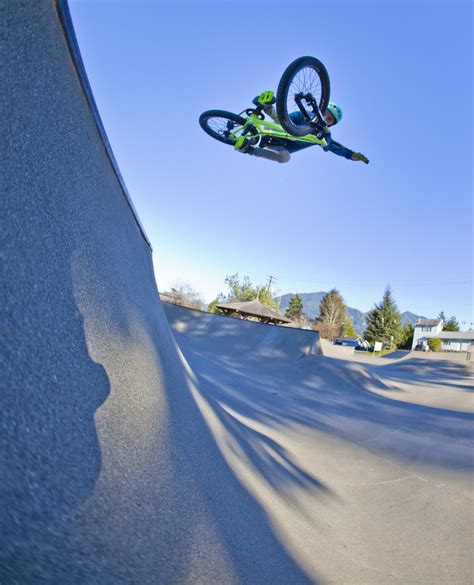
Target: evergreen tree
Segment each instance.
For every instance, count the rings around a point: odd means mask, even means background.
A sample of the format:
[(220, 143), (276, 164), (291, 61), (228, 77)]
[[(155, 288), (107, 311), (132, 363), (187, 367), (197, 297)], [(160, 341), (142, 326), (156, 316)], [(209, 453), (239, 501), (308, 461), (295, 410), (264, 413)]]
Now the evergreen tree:
[(289, 304), (285, 312), (285, 316), (293, 321), (297, 321), (303, 319), (303, 302), (301, 297), (297, 294), (291, 296)]
[(221, 310), (217, 308), (217, 305), (224, 304), (225, 302), (225, 297), (224, 297), (221, 292), (208, 306), (208, 312), (218, 314), (223, 314), (225, 313)]
[(403, 338), (403, 332), (401, 322), (402, 318), (393, 297), (390, 287), (387, 287), (383, 296), (382, 302), (375, 305), (374, 309), (369, 312), (366, 319), (367, 323), (367, 329), (365, 333), (365, 338), (371, 343), (378, 341), (398, 345), (400, 344)]
[(323, 297), (320, 303), (320, 314), (314, 325), (316, 329), (320, 332), (321, 337), (329, 339), (333, 339), (341, 334), (342, 327), (346, 317), (346, 307), (343, 299), (337, 289), (333, 289)]
[(234, 274), (226, 277), (224, 281), (229, 289), (229, 293), (227, 294), (225, 302), (229, 303), (238, 302), (245, 302), (255, 300), (258, 294), (258, 290), (253, 286), (248, 276), (245, 276), (241, 282), (238, 272)]
[(414, 330), (414, 329), (411, 323), (408, 323), (403, 327), (402, 336), (399, 347), (403, 349), (411, 349), (413, 340)]
[(439, 314), (438, 319), (440, 319), (444, 322), (442, 323), (445, 324), (447, 320), (445, 315), (444, 311), (441, 311)]
[(342, 326), (342, 335), (345, 336), (357, 336), (357, 333), (354, 326), (352, 318), (353, 317), (347, 316)]
[(443, 331), (448, 331), (455, 332), (460, 331), (460, 327), (455, 316), (453, 316), (444, 324), (443, 329)]

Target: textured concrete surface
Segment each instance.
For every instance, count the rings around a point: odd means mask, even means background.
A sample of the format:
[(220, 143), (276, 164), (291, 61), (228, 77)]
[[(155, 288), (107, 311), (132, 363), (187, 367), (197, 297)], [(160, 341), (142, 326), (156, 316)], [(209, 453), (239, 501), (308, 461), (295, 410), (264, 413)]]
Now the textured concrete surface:
[(232, 469), (265, 510), (281, 540), (313, 579), (322, 583), (468, 583), (473, 572), (473, 482), (474, 454), (472, 365), (451, 358), (425, 359), (414, 353), (399, 360), (376, 359), (375, 363), (359, 362), (356, 357), (334, 359), (323, 355), (311, 355), (299, 360), (292, 359), (291, 342), (262, 354), (260, 347), (265, 335), (261, 328), (271, 331), (272, 327), (206, 315), (204, 328), (193, 322), (203, 314), (171, 305), (163, 306), (175, 336), (200, 385), (212, 412), (206, 415), (217, 442)]
[[(389, 361), (389, 369), (315, 355), (298, 358), (313, 343), (306, 334), (187, 313), (160, 305), (148, 246), (108, 153), (69, 51), (54, 2), (42, 1), (1, 3), (1, 161), (2, 213), (1, 217), (2, 303), (0, 426), (0, 584), (131, 584), (466, 583), (472, 575), (472, 407), (467, 366), (426, 365), (403, 371), (401, 362)], [(440, 391), (450, 396), (443, 408), (438, 405)]]

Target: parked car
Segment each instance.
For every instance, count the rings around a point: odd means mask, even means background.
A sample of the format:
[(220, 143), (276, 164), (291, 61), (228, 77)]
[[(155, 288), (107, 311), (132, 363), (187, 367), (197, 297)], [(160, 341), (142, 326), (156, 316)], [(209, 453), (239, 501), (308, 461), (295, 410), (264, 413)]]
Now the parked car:
[(429, 352), (430, 350), (428, 346), (424, 344), (420, 343), (415, 346), (415, 351), (422, 351)]

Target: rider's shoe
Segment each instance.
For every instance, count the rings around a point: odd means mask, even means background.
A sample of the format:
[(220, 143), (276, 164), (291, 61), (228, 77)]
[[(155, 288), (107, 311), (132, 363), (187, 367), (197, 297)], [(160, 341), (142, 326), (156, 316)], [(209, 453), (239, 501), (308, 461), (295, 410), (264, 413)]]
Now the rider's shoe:
[(240, 152), (246, 154), (254, 154), (254, 150), (255, 150), (251, 143), (251, 141), (247, 139), (243, 136), (240, 136), (236, 141), (234, 145), (234, 148)]

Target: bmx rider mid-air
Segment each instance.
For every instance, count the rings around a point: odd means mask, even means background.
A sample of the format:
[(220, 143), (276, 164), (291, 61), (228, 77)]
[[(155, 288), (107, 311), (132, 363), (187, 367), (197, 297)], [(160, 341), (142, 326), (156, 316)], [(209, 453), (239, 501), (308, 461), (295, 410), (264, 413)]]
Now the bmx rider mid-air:
[(253, 108), (248, 108), (237, 114), (223, 110), (208, 110), (200, 115), (199, 122), (202, 128), (208, 135), (222, 143), (232, 146), (238, 152), (272, 160), (281, 163), (289, 162), (292, 153), (311, 146), (318, 145), (324, 150), (353, 161), (369, 162), (368, 158), (359, 152), (355, 152), (332, 139), (330, 128), (342, 120), (342, 109), (335, 103), (329, 101), (330, 91), (330, 82), (328, 73), (323, 63), (314, 57), (308, 56), (298, 58), (287, 67), (281, 78), (276, 94), (272, 91), (265, 91), (252, 100)]
[[(265, 148), (257, 147), (253, 147), (249, 141), (242, 141), (240, 145), (236, 144), (235, 149), (242, 153), (253, 155), (283, 163), (288, 162), (291, 157), (291, 153), (313, 146), (313, 144), (301, 141), (290, 142), (281, 140), (281, 144), (278, 143), (278, 138), (272, 138), (262, 145)], [(361, 153), (355, 152), (332, 139), (329, 127), (333, 126), (340, 122), (342, 118), (342, 109), (335, 102), (329, 102), (326, 110), (323, 115), (326, 125), (324, 129), (324, 135), (327, 145), (322, 147), (324, 151), (333, 153), (344, 158), (355, 161), (360, 161), (368, 164), (369, 160)], [(279, 123), (277, 112), (272, 102), (268, 105), (263, 107), (264, 113), (272, 119), (275, 123)], [(300, 124), (304, 121), (302, 112), (291, 112), (290, 117), (295, 124)], [(278, 155), (278, 160), (273, 155), (267, 156), (268, 149), (274, 152)], [(262, 92), (262, 95), (274, 94), (272, 92)], [(258, 102), (260, 96), (256, 96), (254, 103)]]

